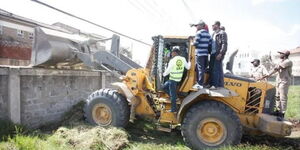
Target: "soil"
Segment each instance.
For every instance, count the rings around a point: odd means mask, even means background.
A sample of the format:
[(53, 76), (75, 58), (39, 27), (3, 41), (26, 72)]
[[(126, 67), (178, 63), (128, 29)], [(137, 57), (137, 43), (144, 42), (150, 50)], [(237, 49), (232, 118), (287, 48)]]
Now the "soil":
[(288, 120), (291, 121), (293, 124), (292, 134), (290, 136), (286, 137), (273, 137), (268, 135), (258, 136), (251, 136), (247, 135), (243, 136), (242, 141), (242, 143), (246, 143), (252, 145), (266, 145), (274, 147), (279, 147), (283, 148), (287, 150), (300, 150), (300, 121), (298, 120)]

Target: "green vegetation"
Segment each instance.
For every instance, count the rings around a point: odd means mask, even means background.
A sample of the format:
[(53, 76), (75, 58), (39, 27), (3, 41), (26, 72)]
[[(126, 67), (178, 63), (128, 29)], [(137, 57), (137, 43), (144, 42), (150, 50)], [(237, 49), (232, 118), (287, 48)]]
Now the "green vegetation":
[[(99, 127), (93, 127), (85, 124), (83, 120), (82, 109), (83, 104), (81, 103), (73, 108), (71, 112), (67, 113), (64, 121), (58, 124), (53, 124), (51, 128), (46, 126), (39, 130), (31, 131), (19, 125), (15, 125), (10, 122), (0, 120), (0, 150), (68, 150), (87, 149), (98, 150), (115, 149), (136, 150), (187, 150), (190, 148), (186, 147), (179, 130), (175, 130), (174, 132), (168, 133), (155, 130), (155, 125), (149, 121), (141, 120), (136, 121), (134, 124), (130, 124), (126, 131), (114, 128), (106, 129)], [(276, 138), (268, 136), (244, 136), (240, 145), (232, 147), (225, 147), (220, 150), (275, 150), (288, 149), (286, 150), (300, 149), (300, 138)], [(290, 86), (287, 116), (288, 119), (300, 119), (300, 86)]]
[(286, 114), (286, 117), (290, 119), (298, 119), (299, 121), (300, 117), (300, 86), (292, 86), (289, 88), (288, 101), (288, 106)]

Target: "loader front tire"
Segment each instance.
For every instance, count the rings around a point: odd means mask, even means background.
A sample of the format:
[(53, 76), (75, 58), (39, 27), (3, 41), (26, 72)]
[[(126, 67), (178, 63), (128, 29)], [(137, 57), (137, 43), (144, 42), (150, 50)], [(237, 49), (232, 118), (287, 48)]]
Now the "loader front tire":
[(182, 130), (181, 130), (184, 140), (189, 147), (193, 149), (206, 149), (217, 148), (228, 145), (234, 145), (239, 144), (242, 136), (242, 126), (238, 117), (234, 111), (228, 106), (220, 102), (212, 101), (203, 101), (191, 107), (186, 114), (183, 120), (182, 126)]
[(104, 127), (112, 126), (125, 128), (129, 121), (129, 107), (128, 102), (124, 96), (120, 94), (116, 91), (108, 89), (101, 89), (99, 90), (94, 92), (90, 95), (86, 101), (86, 103), (84, 109), (84, 114), (86, 118), (87, 121), (93, 125), (98, 125)]

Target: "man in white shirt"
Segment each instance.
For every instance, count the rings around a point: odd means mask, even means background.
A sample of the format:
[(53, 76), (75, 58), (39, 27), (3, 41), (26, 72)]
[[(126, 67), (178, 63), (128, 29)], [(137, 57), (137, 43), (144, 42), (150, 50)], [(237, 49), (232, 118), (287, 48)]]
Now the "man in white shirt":
[(267, 79), (265, 78), (261, 80), (258, 79), (260, 79), (269, 74), (268, 73), (268, 72), (266, 68), (262, 65), (260, 65), (260, 61), (259, 59), (255, 59), (252, 61), (250, 62), (254, 65), (253, 66), (250, 71), (250, 78), (252, 78), (257, 81), (263, 81), (267, 82)]

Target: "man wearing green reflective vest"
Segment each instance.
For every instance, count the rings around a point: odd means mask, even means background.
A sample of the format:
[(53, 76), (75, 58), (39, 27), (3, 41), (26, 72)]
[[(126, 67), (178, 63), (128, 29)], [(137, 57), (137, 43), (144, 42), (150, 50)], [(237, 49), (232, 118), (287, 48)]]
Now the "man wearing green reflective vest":
[(163, 87), (164, 91), (170, 96), (171, 102), (171, 108), (170, 112), (175, 112), (177, 111), (176, 104), (177, 95), (176, 91), (178, 83), (181, 81), (183, 75), (184, 69), (185, 68), (189, 70), (190, 68), (191, 63), (189, 62), (188, 64), (185, 58), (179, 55), (180, 54), (180, 50), (177, 48), (173, 48), (172, 53), (171, 52), (172, 59), (170, 60), (167, 68), (163, 74), (164, 77), (168, 75), (169, 75), (169, 80), (166, 82), (165, 83)]

